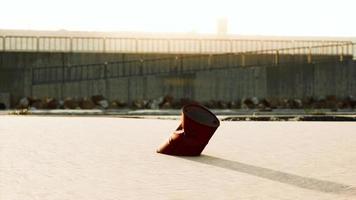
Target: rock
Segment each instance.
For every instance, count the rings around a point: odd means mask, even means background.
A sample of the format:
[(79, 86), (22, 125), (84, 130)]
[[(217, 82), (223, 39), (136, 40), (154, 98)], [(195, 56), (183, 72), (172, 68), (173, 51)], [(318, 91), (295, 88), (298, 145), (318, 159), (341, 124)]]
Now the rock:
[(271, 104), (267, 99), (263, 98), (258, 105), (258, 109), (261, 111), (272, 111)]
[(35, 107), (30, 106), (28, 109), (28, 110), (33, 111), (38, 109)]
[(162, 108), (171, 108), (173, 103), (174, 99), (172, 96), (168, 95), (166, 95), (166, 96), (162, 98), (161, 102), (159, 103), (159, 107)]
[(110, 102), (109, 109), (118, 109), (118, 102), (115, 100), (114, 100)]
[(96, 105), (100, 105), (99, 102), (105, 99), (102, 95), (93, 95), (91, 98), (92, 102)]
[(107, 109), (109, 107), (109, 103), (108, 100), (105, 99), (104, 96), (100, 95), (93, 95), (91, 98), (92, 102), (96, 105), (97, 105), (99, 109)]
[(242, 99), (242, 103), (241, 108), (247, 109), (251, 109), (255, 108), (254, 102), (249, 98), (244, 99), (246, 98)]
[(350, 108), (354, 109), (356, 106), (356, 99), (351, 95), (350, 94), (347, 98), (348, 103), (350, 107)]
[(144, 108), (144, 104), (142, 100), (136, 100), (132, 102), (132, 108), (135, 109), (143, 109)]
[(220, 101), (217, 102), (217, 108), (222, 109), (227, 109), (228, 107), (228, 103), (225, 102), (220, 100)]
[(162, 106), (161, 104), (161, 109), (168, 109), (172, 108), (172, 106), (171, 102), (165, 102)]
[(257, 106), (259, 103), (259, 99), (256, 97), (254, 97), (250, 100), (253, 102), (254, 106)]
[(149, 108), (149, 103), (150, 101), (146, 99), (144, 99), (143, 102), (144, 108), (147, 109)]
[(58, 101), (59, 105), (59, 109), (64, 109), (64, 101), (62, 100), (60, 100)]
[(99, 104), (101, 108), (106, 109), (109, 107), (109, 102), (107, 100), (103, 99), (104, 100), (101, 100), (97, 103)]
[(302, 103), (304, 108), (314, 108), (314, 105), (316, 101), (313, 97), (305, 97), (304, 99), (303, 97)]
[(349, 108), (353, 108), (351, 109), (355, 108), (356, 104), (356, 101), (352, 95), (350, 95), (348, 96), (341, 101), (343, 103), (339, 103), (343, 106), (339, 107), (345, 109)]
[(20, 99), (18, 104), (18, 108), (20, 109), (24, 109), (29, 107), (30, 103), (29, 99), (26, 97), (24, 97)]
[(47, 109), (58, 109), (59, 107), (59, 103), (56, 99), (52, 98), (46, 98), (45, 102), (46, 100)]
[(321, 96), (317, 98), (317, 100), (314, 105), (316, 106), (314, 107), (318, 109), (325, 108), (326, 108), (326, 98), (323, 96)]
[(127, 103), (123, 101), (118, 100), (117, 103), (118, 108), (122, 108), (127, 107)]
[(71, 98), (66, 98), (64, 101), (64, 108), (67, 109), (75, 109), (80, 108), (79, 105), (79, 103), (75, 100)]
[(228, 108), (232, 109), (236, 109), (240, 108), (241, 104), (239, 100), (235, 100), (237, 101), (232, 101), (228, 102)]
[(269, 107), (272, 109), (276, 109), (281, 107), (281, 102), (279, 98), (266, 98), (266, 100), (270, 105)]
[(295, 99), (294, 102), (297, 108), (303, 108), (303, 104), (302, 100), (298, 99)]
[(160, 98), (148, 100), (145, 107), (149, 109), (158, 109), (162, 106), (163, 106), (164, 97), (158, 97)]
[(241, 105), (241, 109), (245, 110), (250, 108), (245, 104), (243, 102)]
[(92, 100), (87, 98), (83, 98), (80, 102), (80, 108), (85, 109), (94, 109), (95, 105), (93, 101)]
[(334, 111), (336, 108), (336, 110), (344, 108), (344, 104), (342, 100), (339, 100), (337, 103), (335, 109), (334, 107)]
[(149, 100), (147, 104), (147, 108), (150, 109), (159, 109), (159, 102), (157, 100), (153, 99), (154, 100)]
[(269, 100), (265, 98), (264, 98), (260, 101), (259, 105), (263, 105), (263, 107), (268, 108), (266, 107), (270, 108), (271, 106), (271, 104)]
[(123, 101), (118, 100), (114, 100), (110, 102), (109, 108), (112, 109), (118, 109), (123, 108), (127, 106), (127, 103)]
[(30, 107), (33, 109), (46, 109), (47, 107), (46, 103), (42, 100), (41, 99), (33, 98), (30, 102)]
[(337, 97), (334, 95), (330, 95), (326, 96), (326, 108), (329, 108), (334, 110), (336, 109), (337, 111), (338, 102)]
[(280, 100), (280, 105), (279, 103), (280, 106), (279, 107), (283, 109), (291, 108), (290, 107), (290, 103), (289, 99), (284, 98)]
[(301, 109), (303, 106), (302, 100), (298, 99), (290, 99), (288, 102), (290, 108), (295, 109)]

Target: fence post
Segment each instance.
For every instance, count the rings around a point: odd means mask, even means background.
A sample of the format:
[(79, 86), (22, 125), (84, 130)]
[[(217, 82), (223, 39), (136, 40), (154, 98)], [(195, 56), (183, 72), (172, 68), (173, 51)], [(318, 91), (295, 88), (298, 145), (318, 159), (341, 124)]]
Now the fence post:
[(139, 75), (142, 76), (143, 76), (144, 72), (143, 71), (144, 59), (142, 58), (140, 58), (139, 72)]
[(279, 63), (279, 50), (276, 50), (275, 58), (274, 63), (276, 65), (280, 64)]
[(32, 98), (33, 94), (33, 90), (34, 76), (33, 65), (30, 65), (30, 77), (31, 75), (30, 81), (31, 79), (30, 86), (30, 95)]
[(127, 102), (130, 107), (131, 104), (131, 92), (130, 94), (131, 88), (131, 78), (133, 77), (130, 76), (128, 77), (127, 78), (127, 85), (128, 83), (127, 90)]
[(307, 61), (308, 64), (312, 63), (312, 56), (311, 51), (311, 47), (308, 47)]
[(7, 51), (5, 50), (6, 46), (5, 43), (6, 41), (5, 36), (2, 36), (2, 44), (3, 52)]
[(108, 62), (104, 62), (104, 83), (105, 91), (105, 95), (108, 100), (110, 100), (109, 95), (109, 90), (108, 75)]
[(212, 56), (213, 55), (209, 54), (208, 61), (208, 68), (211, 69), (212, 67)]
[(61, 88), (60, 86), (61, 90), (61, 98), (63, 101), (64, 97), (64, 92), (65, 76), (65, 65), (64, 54), (66, 53), (62, 53), (62, 72), (61, 77), (62, 75), (61, 80)]
[(70, 52), (73, 53), (73, 37), (68, 38), (70, 39)]
[[(340, 56), (339, 57), (339, 61), (342, 62), (343, 62), (344, 58), (343, 59), (344, 55), (343, 57), (344, 51), (344, 45), (342, 45), (341, 48)], [(339, 50), (339, 47), (338, 48)]]
[(245, 55), (243, 52), (241, 55), (241, 66), (244, 67), (245, 65)]
[(106, 45), (106, 37), (104, 37), (102, 38), (103, 44), (103, 53), (106, 53), (107, 52)]
[(181, 73), (179, 74), (183, 73), (183, 57), (181, 54), (180, 59), (179, 73)]

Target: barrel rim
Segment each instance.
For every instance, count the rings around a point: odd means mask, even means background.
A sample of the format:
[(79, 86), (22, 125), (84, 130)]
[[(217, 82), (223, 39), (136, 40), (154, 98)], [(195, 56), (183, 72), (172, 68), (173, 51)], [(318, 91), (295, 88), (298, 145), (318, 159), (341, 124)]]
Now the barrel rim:
[[(209, 109), (202, 105), (198, 104), (194, 103), (196, 104), (188, 104), (184, 106), (183, 105), (182, 112), (185, 117), (187, 117), (197, 123), (204, 126), (207, 126), (216, 128), (220, 126), (220, 122), (219, 120), (214, 113), (212, 113)], [(214, 117), (217, 123), (215, 124), (211, 123), (207, 124), (209, 123), (202, 123), (196, 120), (192, 119), (189, 115), (185, 114), (188, 107), (198, 107), (206, 111), (212, 116), (213, 116), (213, 119)]]

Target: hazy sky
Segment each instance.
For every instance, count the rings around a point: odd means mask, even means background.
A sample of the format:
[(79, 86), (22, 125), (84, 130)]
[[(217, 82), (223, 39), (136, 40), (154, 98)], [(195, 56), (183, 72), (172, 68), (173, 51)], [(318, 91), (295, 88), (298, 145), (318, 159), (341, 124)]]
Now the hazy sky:
[(216, 33), (216, 22), (218, 18), (228, 18), (229, 34), (268, 35), (338, 36), (356, 36), (356, 0), (246, 0), (127, 0), (102, 0), (98, 1), (84, 0), (4, 0), (0, 2), (1, 7), (0, 16), (0, 29), (14, 29), (55, 30), (59, 29), (93, 31), (134, 31), (157, 32), (183, 32)]

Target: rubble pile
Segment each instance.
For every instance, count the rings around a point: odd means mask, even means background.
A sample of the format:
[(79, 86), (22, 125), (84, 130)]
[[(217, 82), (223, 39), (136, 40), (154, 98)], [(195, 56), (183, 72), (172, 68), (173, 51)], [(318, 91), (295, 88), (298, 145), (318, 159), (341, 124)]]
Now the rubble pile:
[(95, 107), (95, 105), (93, 101), (89, 98), (86, 98), (86, 97), (82, 99), (79, 103), (80, 108), (83, 109), (94, 109)]
[[(267, 97), (269, 98), (247, 97), (233, 101), (213, 100), (202, 102), (197, 102), (188, 98), (175, 99), (173, 96), (169, 95), (164, 96), (153, 99), (138, 99), (134, 100), (130, 103), (120, 100), (112, 100), (110, 101), (102, 95), (92, 95), (94, 96), (81, 98), (73, 97), (67, 97), (63, 100), (59, 100), (51, 97), (42, 98), (32, 97), (24, 97), (18, 100), (15, 108), (20, 109), (27, 109), (31, 110), (38, 109), (84, 109), (88, 110), (93, 109), (180, 109), (182, 106), (193, 103), (199, 103), (211, 109), (247, 109), (245, 110), (253, 109), (261, 111), (271, 111), (274, 109), (330, 109), (335, 112), (339, 109), (356, 109), (356, 98), (352, 96), (348, 96), (344, 98), (338, 98), (333, 95), (317, 97), (307, 97), (302, 99), (294, 98), (275, 98)], [(6, 109), (1, 104), (0, 109)]]
[(63, 107), (65, 108), (63, 109), (79, 109), (80, 107), (79, 108), (79, 103), (76, 99), (69, 97), (67, 97), (64, 101)]

